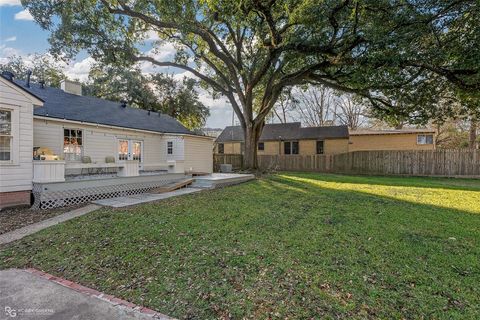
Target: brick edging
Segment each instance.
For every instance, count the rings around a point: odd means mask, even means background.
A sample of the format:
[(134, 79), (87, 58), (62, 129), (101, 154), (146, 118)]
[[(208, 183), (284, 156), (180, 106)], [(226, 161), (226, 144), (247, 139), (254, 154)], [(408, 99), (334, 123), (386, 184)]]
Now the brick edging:
[(28, 268), (23, 270), (29, 273), (40, 277), (76, 291), (108, 302), (114, 305), (118, 305), (144, 314), (152, 316), (154, 318), (168, 319), (172, 319), (172, 318), (148, 308), (141, 306), (135, 304), (104, 293), (98, 291), (81, 285), (71, 281), (58, 277), (52, 275), (34, 268)]

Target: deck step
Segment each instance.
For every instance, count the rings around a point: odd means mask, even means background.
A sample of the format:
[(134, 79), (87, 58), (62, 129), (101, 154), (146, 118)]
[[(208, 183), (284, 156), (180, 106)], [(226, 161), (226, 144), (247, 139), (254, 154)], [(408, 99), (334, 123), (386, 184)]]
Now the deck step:
[(187, 186), (190, 185), (194, 182), (194, 179), (190, 178), (189, 179), (185, 179), (180, 181), (176, 181), (172, 182), (160, 187), (150, 190), (149, 193), (157, 194), (162, 193), (170, 192)]
[(208, 176), (195, 177), (195, 182), (190, 186), (195, 188), (210, 189), (220, 188), (245, 182), (255, 179), (255, 176), (252, 174), (238, 174), (230, 173), (226, 174), (222, 173), (215, 173)]

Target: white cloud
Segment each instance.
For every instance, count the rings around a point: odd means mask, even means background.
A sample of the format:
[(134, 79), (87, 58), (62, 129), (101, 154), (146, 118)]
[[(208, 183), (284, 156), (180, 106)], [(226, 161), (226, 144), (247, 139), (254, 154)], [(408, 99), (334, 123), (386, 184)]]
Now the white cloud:
[(3, 63), (8, 63), (10, 57), (14, 56), (15, 55), (21, 55), (22, 53), (21, 51), (15, 48), (9, 47), (8, 47), (5, 45), (0, 45), (0, 63), (5, 64)]
[[(209, 107), (210, 111), (210, 115), (206, 123), (206, 127), (217, 128), (224, 128), (224, 127), (232, 124), (232, 116), (234, 111), (230, 104), (226, 104), (226, 99), (223, 97), (213, 100), (209, 94), (200, 94), (199, 98), (205, 106)], [(238, 125), (238, 121), (236, 115), (234, 115), (234, 124)]]
[(33, 17), (27, 9), (25, 9), (15, 14), (14, 19), (16, 20), (20, 20), (33, 21), (34, 19)]
[(16, 39), (16, 36), (12, 36), (12, 37), (7, 38), (3, 41), (5, 42), (9, 42), (16, 41), (17, 37)]
[[(145, 55), (153, 58), (158, 61), (172, 61), (175, 55), (176, 51), (175, 46), (171, 43), (164, 43), (155, 48), (151, 49), (144, 53)], [(139, 65), (141, 72), (145, 74), (163, 72), (170, 73), (172, 72), (171, 68), (163, 67), (158, 67), (149, 62), (140, 62)], [(178, 72), (179, 69), (175, 68), (177, 70), (173, 70), (173, 72)]]
[(67, 66), (65, 72), (68, 77), (73, 80), (87, 81), (89, 73), (95, 61), (92, 57), (88, 57), (80, 61), (76, 62), (75, 62)]
[(0, 7), (3, 6), (21, 6), (21, 4), (20, 0), (0, 0)]
[(149, 30), (146, 34), (146, 39), (144, 40), (149, 41), (158, 41), (160, 39), (157, 32), (153, 30)]
[(5, 47), (4, 45), (1, 49), (1, 55), (5, 57), (10, 57), (16, 55), (20, 55), (21, 53), (21, 51), (15, 48), (9, 47)]

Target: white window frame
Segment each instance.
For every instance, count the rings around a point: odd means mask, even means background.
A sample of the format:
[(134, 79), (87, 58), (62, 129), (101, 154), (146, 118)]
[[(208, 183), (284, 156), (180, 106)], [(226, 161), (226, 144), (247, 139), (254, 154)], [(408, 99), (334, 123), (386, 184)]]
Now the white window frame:
[[(434, 139), (433, 134), (418, 134), (417, 137), (417, 145), (432, 145), (434, 143)], [(432, 143), (427, 143), (427, 136), (431, 136), (432, 138)], [(420, 139), (422, 137), (424, 138), (424, 142), (421, 142)]]
[(20, 140), (19, 131), (19, 120), (20, 122), (19, 111), (20, 111), (19, 106), (7, 105), (0, 104), (0, 109), (11, 113), (11, 130), (10, 135), (4, 135), (6, 136), (10, 136), (10, 160), (0, 160), (0, 165), (19, 165), (19, 138)]
[[(66, 161), (70, 161), (75, 162), (81, 161), (84, 154), (85, 142), (85, 130), (80, 128), (70, 127), (65, 127), (65, 125), (62, 129), (62, 150), (63, 156)], [(65, 131), (63, 130), (70, 130), (81, 131), (81, 138), (82, 143), (80, 147), (81, 148), (81, 152), (79, 158), (80, 159), (67, 159), (65, 151)]]
[[(135, 142), (136, 143), (140, 143), (140, 152), (139, 167), (142, 171), (145, 158), (144, 150), (145, 148), (145, 141), (141, 139), (134, 139), (127, 137), (125, 138), (121, 137), (117, 137), (116, 142), (116, 161), (131, 161), (135, 160), (134, 158), (134, 154), (133, 150)], [(126, 142), (127, 144), (127, 150), (126, 159), (120, 159), (119, 146), (121, 141)]]

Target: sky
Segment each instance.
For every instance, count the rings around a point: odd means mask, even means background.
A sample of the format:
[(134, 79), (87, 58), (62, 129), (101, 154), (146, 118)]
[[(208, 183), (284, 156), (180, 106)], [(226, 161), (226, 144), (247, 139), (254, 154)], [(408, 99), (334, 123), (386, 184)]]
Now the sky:
[[(21, 6), (20, 0), (0, 0), (0, 64), (7, 62), (9, 57), (15, 55), (24, 57), (28, 62), (28, 57), (35, 53), (43, 54), (48, 52), (49, 46), (48, 38), (50, 33), (42, 29), (33, 19), (29, 12)], [(207, 120), (206, 126), (212, 128), (223, 128), (228, 125), (231, 125), (233, 111), (230, 105), (226, 103), (226, 98), (213, 99), (209, 93), (199, 89), (200, 99), (210, 110), (210, 116)], [(69, 78), (83, 80), (87, 79), (90, 68), (95, 60), (84, 53), (78, 55), (72, 62), (65, 66), (65, 72)], [(189, 73), (170, 69), (161, 70), (146, 63), (140, 67), (144, 73), (162, 72), (174, 73), (176, 78), (182, 79), (185, 76), (191, 76)], [(175, 51), (172, 45), (166, 44), (158, 52), (154, 53), (155, 57), (166, 59), (173, 57)], [(152, 35), (151, 41), (155, 40), (155, 36)]]

